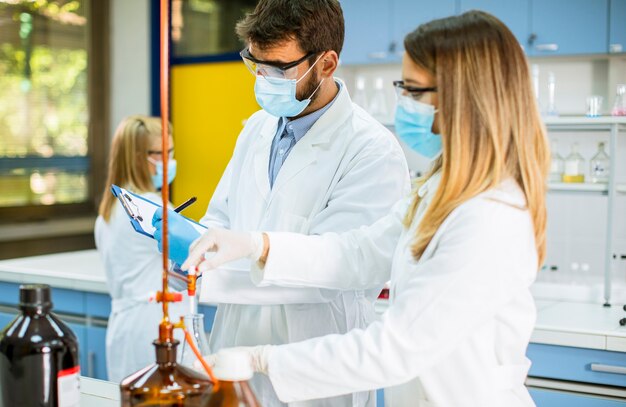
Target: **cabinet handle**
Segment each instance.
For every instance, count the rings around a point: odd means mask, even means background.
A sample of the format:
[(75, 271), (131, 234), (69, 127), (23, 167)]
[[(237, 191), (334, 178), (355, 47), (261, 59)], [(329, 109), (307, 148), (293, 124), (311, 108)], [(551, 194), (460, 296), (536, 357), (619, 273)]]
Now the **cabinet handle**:
[(539, 44), (535, 45), (535, 50), (538, 51), (542, 51), (553, 52), (558, 51), (558, 44), (554, 43), (551, 43), (547, 44)]
[(376, 59), (378, 60), (387, 58), (387, 52), (381, 51), (380, 52), (376, 52), (368, 53), (367, 55), (369, 59)]
[(598, 364), (592, 363), (591, 366), (591, 370), (595, 372), (599, 372), (610, 373), (626, 375), (626, 366), (618, 366), (612, 365)]
[(612, 53), (619, 53), (623, 52), (623, 45), (621, 44), (615, 43), (617, 44), (610, 44), (609, 47), (609, 52)]
[(91, 351), (89, 351), (87, 357), (87, 376), (93, 378), (95, 377), (95, 352)]

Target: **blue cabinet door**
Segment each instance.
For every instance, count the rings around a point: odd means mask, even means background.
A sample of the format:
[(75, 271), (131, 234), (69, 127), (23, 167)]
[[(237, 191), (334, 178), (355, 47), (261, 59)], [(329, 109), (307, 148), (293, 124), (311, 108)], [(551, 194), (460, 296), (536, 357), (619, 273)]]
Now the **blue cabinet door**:
[(0, 312), (0, 332), (14, 320), (17, 315), (17, 311), (16, 313)]
[(81, 376), (87, 374), (87, 368), (88, 362), (86, 349), (87, 347), (86, 334), (86, 330), (85, 325), (76, 323), (69, 323), (64, 321), (73, 332), (77, 338), (79, 346), (79, 356)]
[[(404, 48), (404, 37), (409, 33), (413, 31), (421, 24), (439, 18), (448, 17), (458, 12), (456, 0), (440, 0), (436, 1), (426, 0), (395, 0), (392, 2), (393, 12), (392, 18), (393, 30), (393, 40), (396, 45), (396, 58), (399, 62)], [(382, 3), (388, 3), (383, 1)]]
[(530, 0), (461, 0), (460, 4), (461, 12), (465, 12), (471, 10), (479, 10), (487, 12), (495, 16), (508, 26), (523, 47), (526, 49), (530, 32)]
[(613, 53), (626, 52), (626, 0), (610, 0), (610, 12), (609, 35), (609, 52)]
[(390, 56), (393, 52), (390, 48), (392, 42), (391, 35), (391, 0), (341, 0), (345, 23), (345, 37), (343, 49), (340, 58), (342, 64), (368, 64), (389, 62)]
[(570, 393), (558, 391), (533, 388), (529, 388), (529, 392), (537, 407), (560, 407), (564, 406), (571, 407), (626, 407), (626, 401), (622, 402), (614, 399), (607, 399), (590, 395), (584, 395), (577, 393)]
[(609, 13), (608, 0), (531, 0), (531, 39), (526, 50), (529, 55), (555, 55), (594, 54), (608, 52), (607, 46)]
[(87, 362), (85, 371), (83, 375), (103, 380), (107, 380), (106, 360), (106, 327), (90, 326), (86, 328), (86, 343), (87, 341), (86, 358)]

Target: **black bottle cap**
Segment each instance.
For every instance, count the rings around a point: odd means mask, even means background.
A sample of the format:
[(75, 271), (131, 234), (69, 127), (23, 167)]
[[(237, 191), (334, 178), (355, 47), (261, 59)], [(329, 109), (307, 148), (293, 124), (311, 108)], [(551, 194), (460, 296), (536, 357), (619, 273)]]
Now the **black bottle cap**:
[(52, 307), (50, 286), (45, 284), (26, 284), (20, 286), (20, 306), (33, 307), (39, 307), (50, 308)]

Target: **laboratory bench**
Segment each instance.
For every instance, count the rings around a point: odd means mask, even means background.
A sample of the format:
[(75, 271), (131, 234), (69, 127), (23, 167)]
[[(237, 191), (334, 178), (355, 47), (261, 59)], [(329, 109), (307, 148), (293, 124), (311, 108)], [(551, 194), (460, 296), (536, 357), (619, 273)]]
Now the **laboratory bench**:
[[(619, 320), (626, 315), (619, 304), (608, 308), (598, 304), (567, 301), (536, 299), (538, 318), (527, 353), (532, 363), (527, 383), (538, 407), (569, 406), (626, 407), (626, 327), (619, 326)], [(55, 312), (67, 322), (78, 336), (81, 347), (81, 366), (87, 366), (82, 375), (98, 379), (106, 379), (105, 348), (106, 324), (110, 311), (110, 298), (107, 292), (105, 273), (98, 254), (95, 250), (81, 251), (0, 261), (0, 328), (9, 323), (17, 312), (18, 288), (21, 283), (42, 283), (51, 285)], [(107, 385), (118, 386), (91, 379), (84, 379), (83, 396), (106, 399)], [(211, 329), (215, 313), (215, 306), (201, 305), (200, 310), (205, 316), (205, 329)], [(381, 314), (388, 306), (387, 300), (378, 300), (376, 310)]]
[[(104, 380), (107, 378), (106, 369), (106, 327), (111, 308), (111, 299), (108, 293), (104, 268), (96, 249), (73, 252), (20, 258), (0, 261), (0, 330), (13, 320), (18, 311), (19, 285), (27, 283), (49, 284), (52, 289), (53, 312), (69, 325), (79, 340), (81, 373), (88, 377)], [(199, 310), (204, 316), (205, 329), (210, 330), (217, 307), (208, 305), (199, 305)]]

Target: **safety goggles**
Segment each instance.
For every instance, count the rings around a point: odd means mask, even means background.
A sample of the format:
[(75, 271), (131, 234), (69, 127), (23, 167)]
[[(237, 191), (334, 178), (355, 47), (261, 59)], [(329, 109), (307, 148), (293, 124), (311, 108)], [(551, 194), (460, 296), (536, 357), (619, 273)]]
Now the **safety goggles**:
[(422, 101), (424, 97), (427, 93), (437, 92), (437, 87), (417, 87), (407, 86), (404, 81), (392, 81), (398, 98), (404, 97), (408, 97), (416, 101)]
[(267, 78), (297, 79), (297, 66), (308, 59), (312, 58), (317, 52), (311, 52), (296, 61), (285, 63), (270, 61), (262, 61), (255, 58), (251, 55), (248, 48), (246, 46), (240, 53), (241, 58), (248, 69), (254, 76), (261, 75)]
[[(162, 161), (163, 159), (163, 152), (160, 150), (149, 150), (147, 151), (149, 158), (150, 158), (156, 161)], [(174, 153), (174, 148), (170, 148), (168, 151), (168, 157), (169, 159), (173, 159)]]

